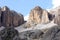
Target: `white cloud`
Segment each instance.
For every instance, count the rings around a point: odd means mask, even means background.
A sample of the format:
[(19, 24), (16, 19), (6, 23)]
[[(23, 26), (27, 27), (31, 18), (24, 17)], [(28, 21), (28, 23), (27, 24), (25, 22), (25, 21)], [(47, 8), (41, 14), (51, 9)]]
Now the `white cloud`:
[(27, 21), (29, 16), (28, 13), (25, 17), (24, 15), (24, 20)]
[(49, 11), (51, 9), (45, 9)]
[(60, 0), (52, 0), (52, 3), (53, 7), (51, 8), (55, 8), (59, 6), (60, 6)]
[(60, 0), (52, 0), (52, 6), (53, 4), (52, 8), (47, 9), (45, 10), (49, 11), (55, 8), (60, 6)]

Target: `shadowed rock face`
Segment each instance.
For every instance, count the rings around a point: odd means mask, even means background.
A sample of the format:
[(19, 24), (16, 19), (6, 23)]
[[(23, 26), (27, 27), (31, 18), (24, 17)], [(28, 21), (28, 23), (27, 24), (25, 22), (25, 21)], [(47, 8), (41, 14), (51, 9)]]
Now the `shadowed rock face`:
[(4, 28), (4, 29), (0, 31), (0, 40), (20, 40), (18, 31), (11, 27), (9, 28)]
[(53, 15), (49, 13), (48, 12), (48, 17), (51, 22), (55, 17), (55, 15)]
[(19, 15), (18, 13), (12, 10), (11, 10), (6, 6), (2, 8), (1, 7), (0, 14), (1, 14), (0, 19), (1, 22), (0, 23), (1, 25), (7, 27), (11, 26), (11, 25), (16, 27), (24, 23), (24, 18), (22, 14)]
[(53, 26), (55, 27), (50, 28), (43, 36), (41, 39), (42, 40), (60, 40), (60, 26)]

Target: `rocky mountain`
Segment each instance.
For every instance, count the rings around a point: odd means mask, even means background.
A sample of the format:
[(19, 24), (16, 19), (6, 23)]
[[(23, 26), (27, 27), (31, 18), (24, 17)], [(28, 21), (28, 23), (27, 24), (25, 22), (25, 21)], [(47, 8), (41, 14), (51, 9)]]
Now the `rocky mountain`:
[(41, 7), (37, 6), (35, 8), (31, 10), (29, 17), (29, 21), (30, 21), (37, 24), (40, 23), (45, 23), (49, 22), (48, 13), (47, 11), (42, 9)]
[(52, 21), (54, 17), (54, 15), (50, 14), (47, 10), (40, 8), (42, 7), (37, 6), (36, 7), (32, 9), (29, 15), (29, 17), (26, 25), (28, 26), (26, 27), (30, 27), (34, 25), (40, 24), (44, 24), (48, 23)]
[[(29, 15), (28, 21), (25, 21), (24, 18), (24, 16), (20, 13), (15, 12), (17, 11), (11, 10), (6, 6), (5, 6), (1, 8), (0, 9), (0, 40), (60, 40), (60, 7), (58, 7), (52, 10), (51, 9), (49, 13), (47, 10), (46, 10), (38, 6), (37, 6), (31, 10), (30, 14)], [(57, 24), (58, 24), (58, 25), (57, 26)]]
[(53, 15), (55, 15), (54, 22), (55, 23), (59, 25), (60, 25), (60, 6), (55, 8), (51, 10), (50, 9), (50, 13)]
[(24, 23), (24, 18), (22, 14), (19, 15), (18, 13), (12, 10), (11, 10), (6, 6), (2, 7), (4, 8), (0, 8), (0, 26), (9, 27), (12, 25), (12, 26), (16, 27)]

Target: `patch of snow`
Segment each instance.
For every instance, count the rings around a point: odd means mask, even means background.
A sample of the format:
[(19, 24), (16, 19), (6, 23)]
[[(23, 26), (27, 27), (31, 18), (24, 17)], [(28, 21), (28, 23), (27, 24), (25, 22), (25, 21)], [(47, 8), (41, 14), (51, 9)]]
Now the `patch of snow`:
[(40, 30), (44, 29), (48, 29), (52, 27), (58, 25), (53, 23), (54, 21), (49, 22), (51, 23), (45, 24), (39, 24), (35, 26), (29, 28), (25, 28), (22, 26), (15, 28), (15, 29), (19, 31), (17, 32), (22, 32), (30, 30), (40, 29)]
[(0, 27), (0, 31), (4, 29), (6, 27), (1, 26), (3, 27)]

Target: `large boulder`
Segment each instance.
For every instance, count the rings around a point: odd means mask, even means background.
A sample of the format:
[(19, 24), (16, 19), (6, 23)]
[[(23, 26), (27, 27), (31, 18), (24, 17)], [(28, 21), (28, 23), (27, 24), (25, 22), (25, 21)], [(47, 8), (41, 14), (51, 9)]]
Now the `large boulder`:
[(2, 26), (8, 27), (12, 25), (12, 26), (16, 27), (24, 23), (24, 18), (22, 14), (19, 15), (18, 13), (14, 11), (9, 9), (7, 6), (4, 7), (0, 10), (2, 10), (1, 17), (1, 22)]
[(9, 28), (4, 28), (4, 29), (0, 31), (0, 39), (3, 40), (20, 40), (18, 31), (11, 27)]
[(42, 38), (39, 40), (60, 40), (60, 26), (55, 26), (51, 28), (45, 33), (44, 34)]

